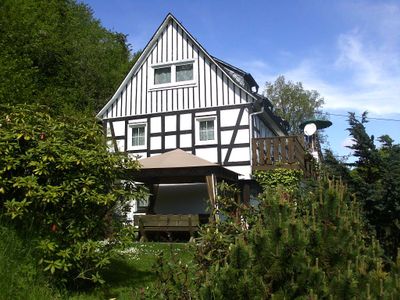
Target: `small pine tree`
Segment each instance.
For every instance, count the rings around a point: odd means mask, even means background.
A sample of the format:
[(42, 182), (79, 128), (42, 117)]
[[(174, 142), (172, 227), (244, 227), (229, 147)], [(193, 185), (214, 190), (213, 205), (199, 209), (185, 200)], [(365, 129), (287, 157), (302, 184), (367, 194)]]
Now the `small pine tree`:
[[(366, 298), (389, 298), (393, 295), (400, 295), (397, 277), (383, 269), (382, 251), (377, 241), (372, 240), (371, 245), (367, 245), (360, 209), (357, 202), (349, 196), (344, 186), (339, 182), (326, 180), (322, 181), (317, 191), (310, 195), (311, 199), (304, 198), (293, 201), (288, 200), (287, 194), (269, 190), (262, 195), (258, 220), (250, 230), (230, 248), (227, 263), (218, 270), (211, 268), (208, 279), (203, 288), (206, 295), (218, 295), (217, 299), (256, 299), (268, 296), (277, 299), (289, 299), (297, 297), (351, 299), (355, 297)], [(393, 273), (397, 271), (393, 267)]]
[[(335, 299), (396, 299), (400, 294), (399, 274), (400, 262), (385, 269), (379, 242), (366, 235), (361, 211), (358, 202), (350, 196), (343, 184), (337, 181), (322, 180), (315, 191), (302, 192), (302, 197), (287, 194), (289, 189), (272, 188), (265, 179), (265, 191), (259, 198), (258, 209), (242, 207), (242, 214), (247, 221), (248, 226), (237, 226), (229, 218), (224, 226), (214, 222), (203, 229), (201, 239), (196, 247), (196, 256), (206, 258), (207, 260), (196, 259), (199, 263), (193, 265), (189, 274), (195, 284), (185, 286), (194, 288), (185, 289), (182, 299), (198, 298), (203, 299), (291, 299), (295, 298), (306, 299), (328, 298)], [(174, 282), (168, 281), (167, 285), (177, 286), (176, 277)], [(232, 228), (237, 229), (237, 235), (233, 234)], [(168, 298), (172, 294), (160, 293)]]

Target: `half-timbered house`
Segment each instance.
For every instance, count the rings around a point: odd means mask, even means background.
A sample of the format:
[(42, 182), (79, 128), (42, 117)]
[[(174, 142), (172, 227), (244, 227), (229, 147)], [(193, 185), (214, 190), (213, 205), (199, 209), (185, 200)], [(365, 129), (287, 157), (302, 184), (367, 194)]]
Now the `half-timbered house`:
[[(178, 148), (195, 156), (221, 166), (239, 174), (239, 179), (246, 181), (251, 179), (252, 170), (259, 168), (269, 159), (272, 163), (286, 156), (282, 153), (287, 150), (290, 156), (295, 150), (295, 144), (287, 146), (287, 138), (284, 146), (272, 141), (260, 140), (264, 138), (286, 137), (284, 122), (273, 114), (270, 102), (264, 97), (258, 94), (258, 85), (250, 74), (211, 55), (207, 51), (172, 14), (168, 14), (148, 43), (137, 61), (110, 100), (97, 115), (103, 122), (111, 151), (123, 151), (140, 158), (152, 157)], [(170, 205), (187, 207), (175, 199)], [(198, 192), (198, 197), (206, 197), (208, 193)], [(198, 211), (189, 209), (186, 213), (201, 213)], [(185, 192), (190, 186), (180, 187)], [(155, 211), (151, 213), (163, 213), (163, 211)], [(165, 210), (171, 212), (171, 208)]]

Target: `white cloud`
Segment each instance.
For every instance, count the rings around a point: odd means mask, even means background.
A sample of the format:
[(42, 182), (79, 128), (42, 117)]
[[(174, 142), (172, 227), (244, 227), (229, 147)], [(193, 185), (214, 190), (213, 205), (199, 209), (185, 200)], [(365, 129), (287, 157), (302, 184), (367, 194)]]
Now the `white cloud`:
[(346, 139), (342, 141), (341, 146), (344, 148), (348, 149), (348, 147), (350, 147), (354, 145), (355, 143), (354, 139), (350, 137), (346, 138)]
[(352, 17), (357, 18), (359, 26), (337, 36), (335, 48), (336, 52), (333, 60), (326, 57), (322, 53), (318, 56), (301, 58), (298, 64), (285, 70), (280, 70), (279, 73), (273, 72), (271, 68), (263, 68), (260, 62), (257, 67), (249, 64), (249, 70), (260, 83), (274, 80), (279, 74), (283, 74), (288, 79), (302, 82), (305, 88), (317, 90), (325, 99), (325, 109), (342, 109), (360, 112), (367, 110), (371, 113), (376, 114), (400, 113), (400, 5), (376, 4), (356, 4), (351, 8)]

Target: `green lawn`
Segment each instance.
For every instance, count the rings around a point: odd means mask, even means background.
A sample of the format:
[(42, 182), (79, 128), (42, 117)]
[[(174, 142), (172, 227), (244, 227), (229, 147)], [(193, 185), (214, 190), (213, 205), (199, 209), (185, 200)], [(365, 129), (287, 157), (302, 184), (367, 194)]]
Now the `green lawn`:
[(157, 255), (160, 251), (164, 251), (164, 257), (168, 260), (180, 260), (185, 263), (192, 259), (192, 254), (189, 249), (189, 244), (181, 243), (133, 243), (113, 259), (107, 270), (102, 273), (103, 277), (106, 281), (104, 285), (92, 290), (77, 292), (69, 292), (65, 290), (58, 290), (49, 283), (40, 271), (32, 254), (34, 247), (24, 240), (17, 236), (13, 229), (3, 226), (0, 221), (0, 300), (17, 299), (41, 300), (46, 299), (79, 299), (83, 300), (96, 299), (137, 299), (137, 294), (140, 289), (152, 284), (156, 279), (156, 265)]
[(50, 299), (54, 298), (56, 294), (37, 269), (37, 264), (32, 255), (34, 249), (28, 242), (21, 239), (13, 230), (2, 224), (0, 218), (0, 300), (19, 299), (30, 299), (35, 300)]
[(110, 299), (115, 298), (119, 300), (126, 299), (136, 299), (135, 295), (139, 292), (141, 288), (144, 288), (156, 280), (155, 271), (155, 266), (157, 254), (161, 251), (164, 251), (166, 258), (172, 258), (174, 256), (184, 262), (190, 261), (192, 256), (188, 249), (188, 245), (181, 243), (134, 243), (132, 246), (121, 253), (121, 257), (114, 259), (107, 270), (102, 274), (107, 283), (98, 289), (84, 293), (76, 293), (68, 296), (69, 299), (77, 299), (81, 300), (85, 299)]

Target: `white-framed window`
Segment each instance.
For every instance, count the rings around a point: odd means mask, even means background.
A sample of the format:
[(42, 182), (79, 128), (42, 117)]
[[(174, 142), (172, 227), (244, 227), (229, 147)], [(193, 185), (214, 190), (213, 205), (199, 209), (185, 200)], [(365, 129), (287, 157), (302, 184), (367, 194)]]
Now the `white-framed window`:
[(147, 124), (145, 123), (130, 123), (129, 126), (128, 131), (129, 129), (128, 136), (128, 149), (132, 150), (137, 149), (142, 149), (147, 147)]
[(211, 119), (209, 120), (203, 120), (199, 121), (199, 140), (202, 141), (211, 141), (215, 140), (214, 121), (215, 120)]
[(199, 144), (212, 144), (217, 142), (216, 121), (216, 117), (214, 116), (210, 116), (206, 117), (202, 117), (196, 118), (196, 143)]
[(196, 68), (196, 60), (185, 60), (183, 61), (179, 61), (161, 64), (152, 65), (149, 73), (151, 86), (148, 88), (153, 89), (168, 88), (172, 88), (176, 86), (188, 86), (188, 85), (192, 86), (196, 84), (196, 72), (194, 71)]

